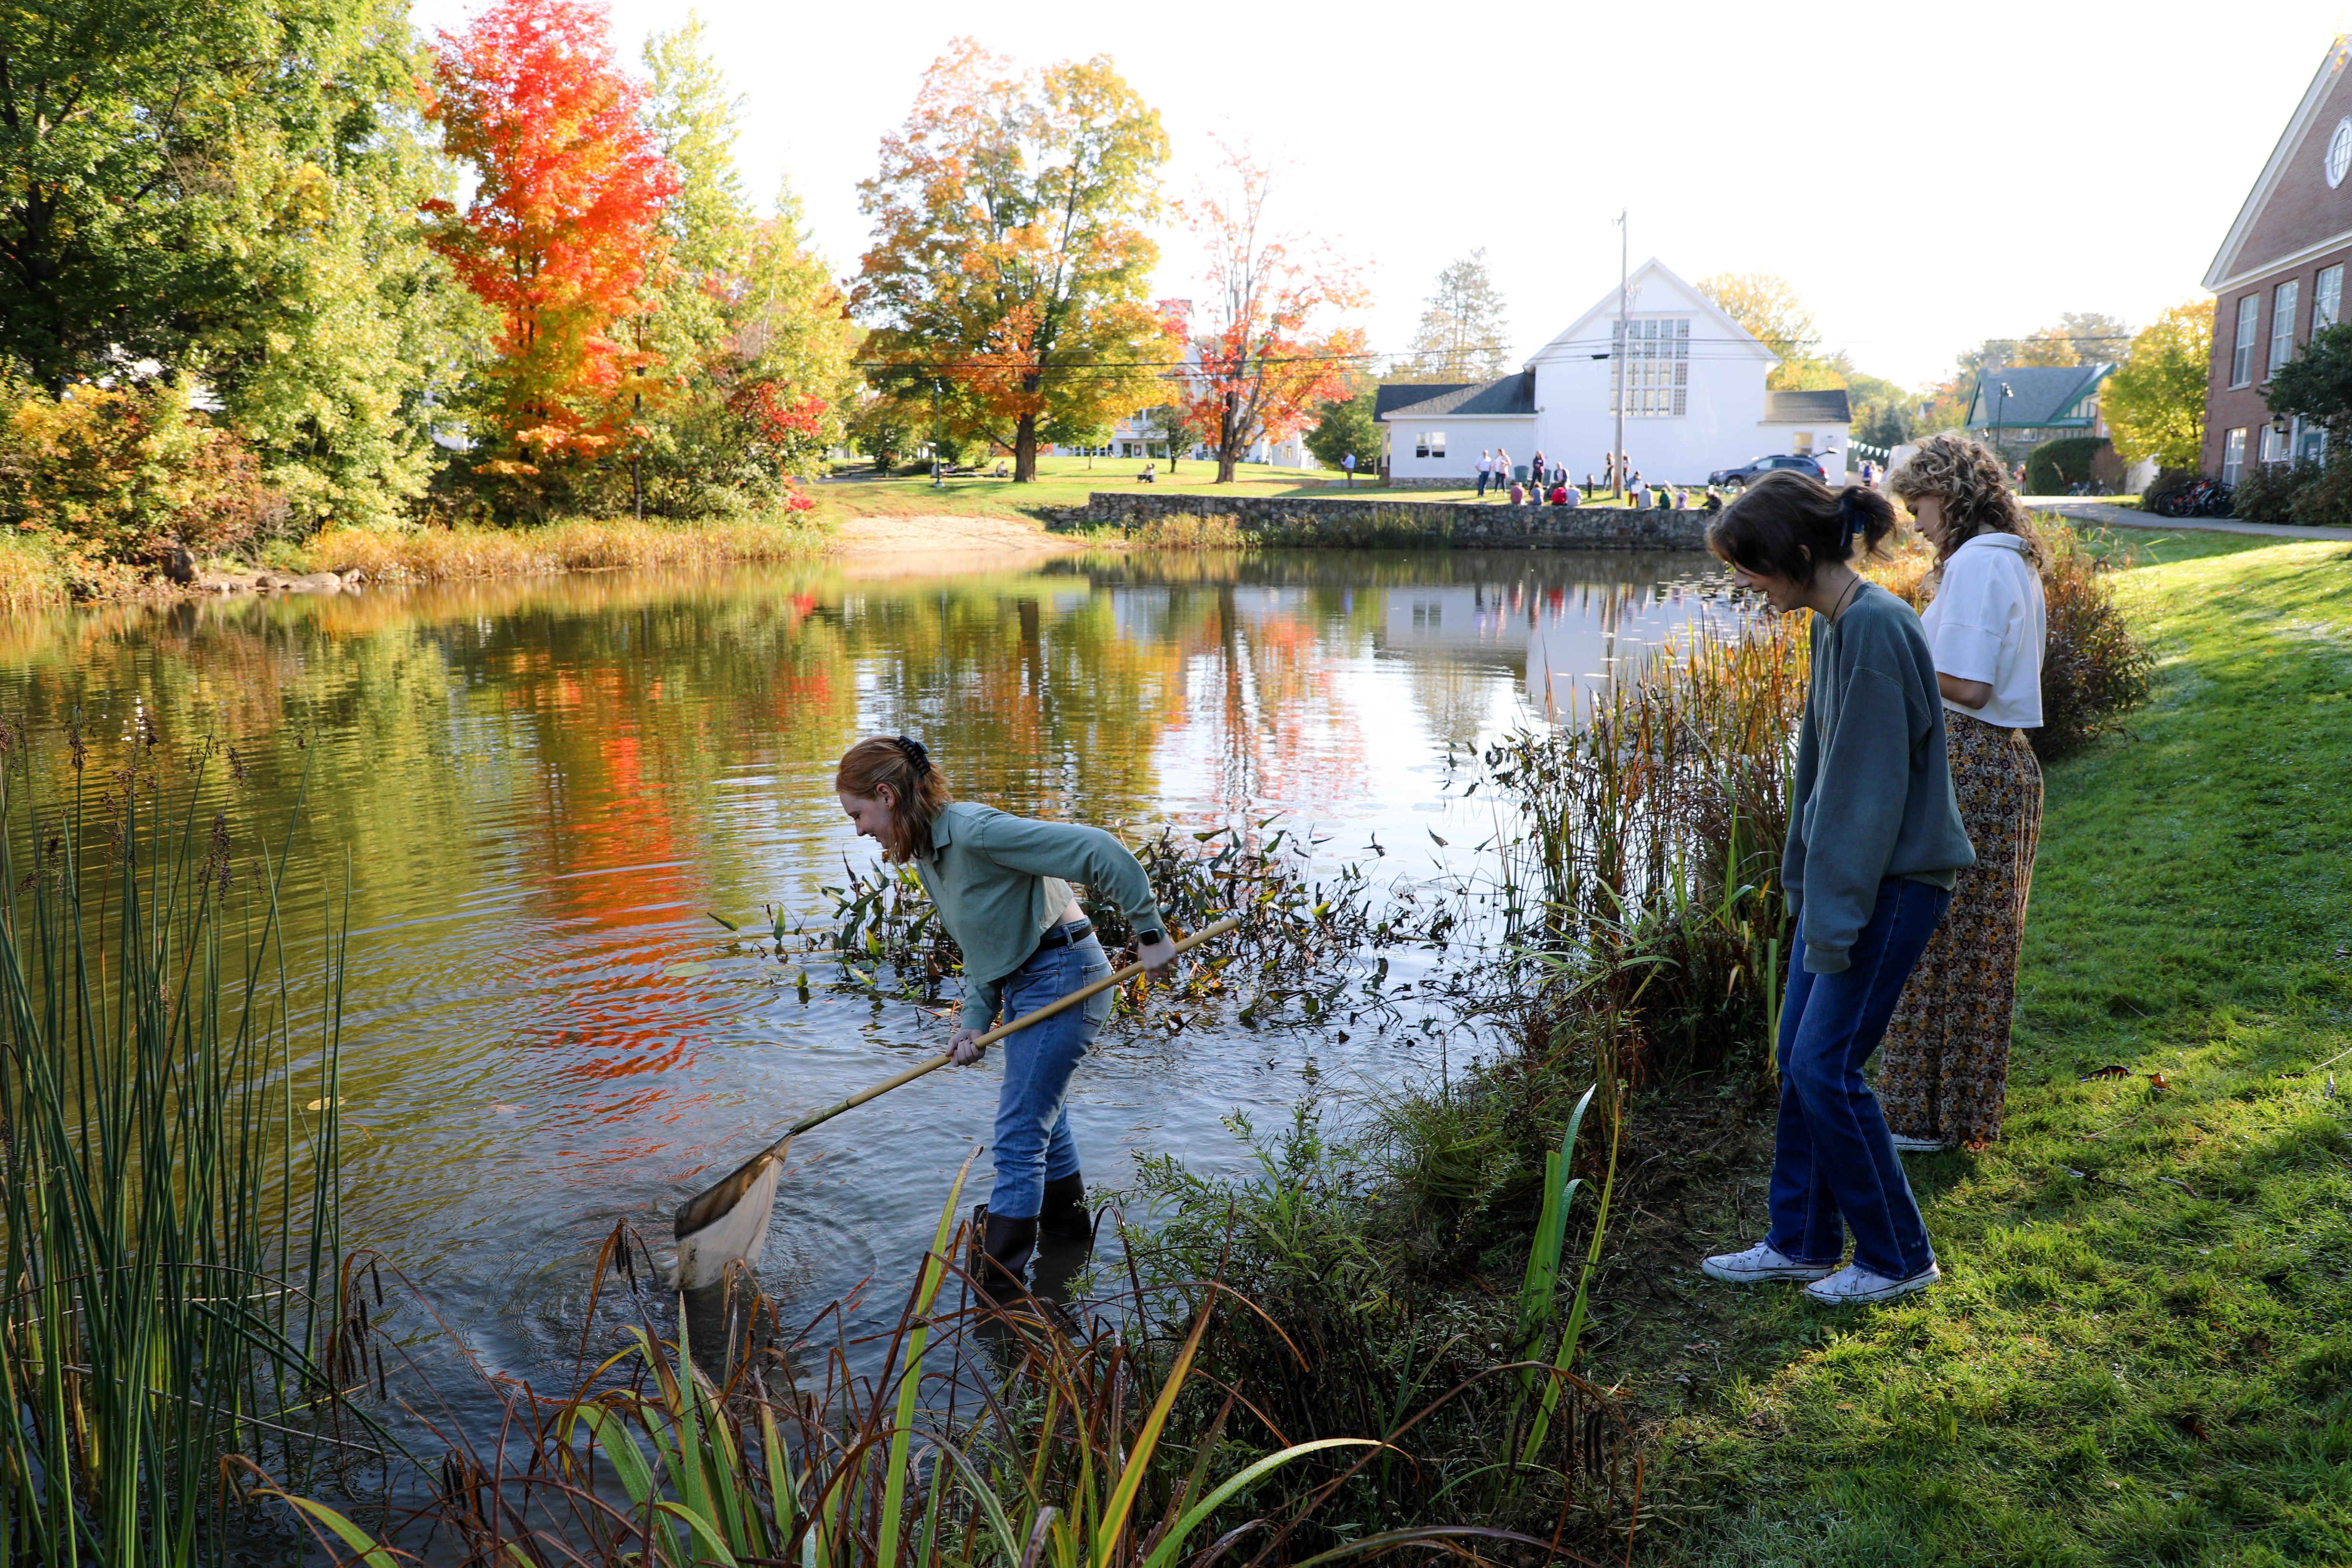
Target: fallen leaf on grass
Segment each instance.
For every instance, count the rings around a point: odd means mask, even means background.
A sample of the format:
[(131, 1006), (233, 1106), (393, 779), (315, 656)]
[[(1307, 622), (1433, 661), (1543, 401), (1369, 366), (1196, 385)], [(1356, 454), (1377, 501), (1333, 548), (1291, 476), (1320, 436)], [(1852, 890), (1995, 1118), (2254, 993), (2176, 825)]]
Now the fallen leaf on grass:
[(2158, 1092), (2168, 1091), (2172, 1087), (2161, 1072), (2158, 1071), (2147, 1074), (2153, 1090)]
[(2119, 1065), (2110, 1064), (2103, 1066), (2078, 1080), (2080, 1082), (2126, 1078), (2131, 1076), (2129, 1069)]

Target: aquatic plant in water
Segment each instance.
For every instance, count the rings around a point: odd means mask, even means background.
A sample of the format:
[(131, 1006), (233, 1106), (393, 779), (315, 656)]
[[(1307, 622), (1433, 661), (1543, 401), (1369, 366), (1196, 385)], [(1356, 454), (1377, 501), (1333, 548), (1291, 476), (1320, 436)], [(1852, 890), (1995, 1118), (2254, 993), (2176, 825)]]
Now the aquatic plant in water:
[[(63, 810), (38, 808), (25, 732), (0, 725), (0, 1552), (11, 1563), (179, 1565), (221, 1560), (243, 1521), (227, 1483), (259, 1468), (299, 1478), (331, 1434), (338, 1392), (321, 1370), (338, 1323), (340, 930), (331, 934), (307, 999), (317, 1010), (299, 1033), (278, 914), (286, 847), (240, 869), (226, 816), (198, 820), (194, 784), (175, 805), (162, 786), (166, 764), (150, 730), (94, 803), (78, 791)], [(78, 785), (87, 757), (79, 734), (71, 742)]]
[[(658, 1332), (651, 1299), (620, 1350), (564, 1396), (547, 1400), (512, 1379), (485, 1379), (505, 1413), (495, 1446), (455, 1434), (432, 1497), (404, 1518), (369, 1531), (325, 1504), (303, 1504), (330, 1552), (389, 1568), (393, 1542), (448, 1540), (469, 1563), (789, 1563), (813, 1568), (1046, 1563), (1074, 1568), (1172, 1568), (1220, 1559), (1329, 1563), (1414, 1548), (1500, 1544), (1540, 1554), (1557, 1543), (1486, 1525), (1363, 1530), (1338, 1520), (1311, 1538), (1307, 1528), (1371, 1460), (1414, 1461), (1403, 1443), (1423, 1412), (1409, 1413), (1391, 1436), (1318, 1436), (1273, 1446), (1236, 1441), (1231, 1427), (1250, 1399), (1203, 1358), (1216, 1323), (1255, 1310), (1212, 1278), (1174, 1289), (1171, 1330), (1154, 1333), (1140, 1284), (1122, 1303), (1075, 1303), (1060, 1321), (976, 1306), (960, 1261), (968, 1247), (958, 1174), (898, 1322), (882, 1336), (879, 1370), (859, 1374), (835, 1305), (794, 1336), (774, 1333), (773, 1304), (753, 1296), (716, 1305), (714, 1343), (694, 1342), (688, 1302), (674, 1340)], [(600, 1285), (614, 1268), (639, 1285), (641, 1246), (621, 1229), (597, 1261)], [(749, 1317), (770, 1332), (748, 1337), (735, 1331)]]

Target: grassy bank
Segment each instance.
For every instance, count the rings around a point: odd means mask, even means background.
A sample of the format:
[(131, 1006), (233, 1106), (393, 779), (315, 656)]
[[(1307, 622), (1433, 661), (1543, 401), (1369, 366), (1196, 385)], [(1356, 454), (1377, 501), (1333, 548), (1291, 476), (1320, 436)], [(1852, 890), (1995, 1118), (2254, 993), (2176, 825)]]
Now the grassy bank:
[[(1046, 458), (1039, 459), (1039, 479), (1026, 484), (976, 476), (954, 479), (936, 487), (927, 474), (897, 475), (877, 480), (860, 468), (814, 486), (818, 517), (836, 520), (857, 515), (976, 515), (1025, 517), (1030, 507), (1079, 505), (1097, 490), (1261, 497), (1367, 495), (1402, 501), (1479, 500), (1474, 483), (1450, 489), (1388, 489), (1361, 475), (1351, 489), (1335, 470), (1305, 471), (1253, 464), (1240, 465), (1234, 483), (1218, 485), (1214, 462), (1181, 461), (1171, 475), (1166, 461), (1156, 462), (1156, 480), (1148, 488), (1137, 479), (1145, 464), (1142, 459)], [(1584, 503), (1596, 506), (1623, 506), (1628, 502), (1602, 492)], [(1504, 492), (1489, 491), (1488, 501), (1502, 505)]]
[(2120, 597), (2160, 657), (2156, 700), (2121, 734), (2053, 769), (2022, 980), (2009, 1125), (2000, 1145), (1912, 1163), (1948, 1281), (1918, 1302), (1843, 1315), (1809, 1306), (1793, 1289), (1726, 1289), (1696, 1275), (1698, 1256), (1760, 1235), (1770, 1136), (1759, 1097), (1664, 1092), (1633, 1118), (1659, 1166), (1633, 1188), (1636, 1223), (1615, 1238), (1595, 1374), (1628, 1385), (1659, 1466), (1653, 1548), (1659, 1561), (1735, 1563), (2272, 1563), (2352, 1562), (2352, 1059), (2346, 1016), (2352, 999), (2352, 882), (2340, 850), (2352, 833), (2352, 582), (2345, 546), (2181, 536), (2180, 558), (2127, 573)]

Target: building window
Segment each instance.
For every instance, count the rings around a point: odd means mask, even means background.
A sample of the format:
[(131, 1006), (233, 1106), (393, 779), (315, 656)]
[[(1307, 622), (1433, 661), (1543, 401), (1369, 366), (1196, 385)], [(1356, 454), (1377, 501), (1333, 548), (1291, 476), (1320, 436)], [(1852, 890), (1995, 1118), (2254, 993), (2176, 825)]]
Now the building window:
[(2231, 386), (2247, 386), (2252, 383), (2259, 299), (2258, 295), (2248, 295), (2239, 301), (2235, 335), (2233, 340)]
[(2344, 268), (2342, 263), (2320, 270), (2316, 276), (2313, 309), (2312, 330), (2315, 333), (2338, 323), (2341, 319), (2341, 300)]
[(1443, 458), (1445, 455), (1445, 433), (1442, 431), (1429, 431), (1416, 434), (1414, 437), (1414, 455), (1418, 458)]
[(1801, 431), (1792, 434), (1791, 451), (1799, 455), (1811, 455), (1813, 446), (1813, 433)]
[(2298, 280), (2290, 280), (2276, 286), (2273, 309), (2268, 369), (2273, 375), (2293, 358), (2299, 286)]
[(2326, 153), (2324, 167), (2327, 184), (2331, 189), (2338, 187), (2352, 168), (2352, 115), (2340, 120), (2331, 135)]
[(2295, 459), (2299, 461), (2319, 462), (2325, 456), (2325, 431), (2323, 426), (2310, 424), (2297, 419), (2291, 440)]
[(1624, 394), (1623, 411), (1626, 417), (1673, 417), (1686, 415), (1690, 350), (1688, 319), (1630, 321), (1612, 325), (1617, 375), (1612, 377), (1612, 413), (1616, 412), (1613, 397), (1621, 384)]
[(2286, 435), (2272, 425), (2259, 426), (2259, 461), (2266, 465), (2284, 462), (2288, 455)]
[(2247, 429), (2241, 427), (2229, 430), (2225, 433), (2221, 479), (2222, 483), (2234, 487), (2239, 481), (2244, 466)]

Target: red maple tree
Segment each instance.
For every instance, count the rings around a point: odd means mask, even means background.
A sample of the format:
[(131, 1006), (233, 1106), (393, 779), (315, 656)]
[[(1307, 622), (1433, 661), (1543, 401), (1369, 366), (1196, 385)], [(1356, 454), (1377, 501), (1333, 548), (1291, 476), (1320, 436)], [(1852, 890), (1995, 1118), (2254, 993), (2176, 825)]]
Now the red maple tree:
[(1218, 454), (1218, 482), (1230, 482), (1244, 453), (1259, 439), (1279, 443), (1307, 426), (1316, 403), (1344, 395), (1349, 371), (1366, 357), (1366, 338), (1362, 329), (1318, 325), (1330, 312), (1360, 308), (1369, 298), (1353, 268), (1323, 249), (1302, 254), (1289, 237), (1269, 233), (1267, 212), (1271, 173), (1243, 149), (1224, 147), (1225, 189), (1183, 205), (1182, 213), (1208, 252), (1208, 300), (1193, 315), (1197, 364), (1187, 376), (1187, 425), (1203, 432)]
[(631, 341), (627, 324), (645, 311), (667, 258), (657, 222), (679, 185), (677, 171), (658, 153), (641, 117), (641, 90), (614, 64), (605, 8), (593, 0), (495, 0), (460, 33), (438, 35), (430, 108), (450, 153), (472, 166), (478, 187), (462, 213), (446, 200), (425, 204), (438, 221), (430, 240), (470, 291), (499, 312), (499, 416), (514, 455), (493, 457), (479, 471), (513, 476), (537, 475), (547, 462), (598, 457), (636, 435), (630, 415), (654, 391), (652, 357)]

